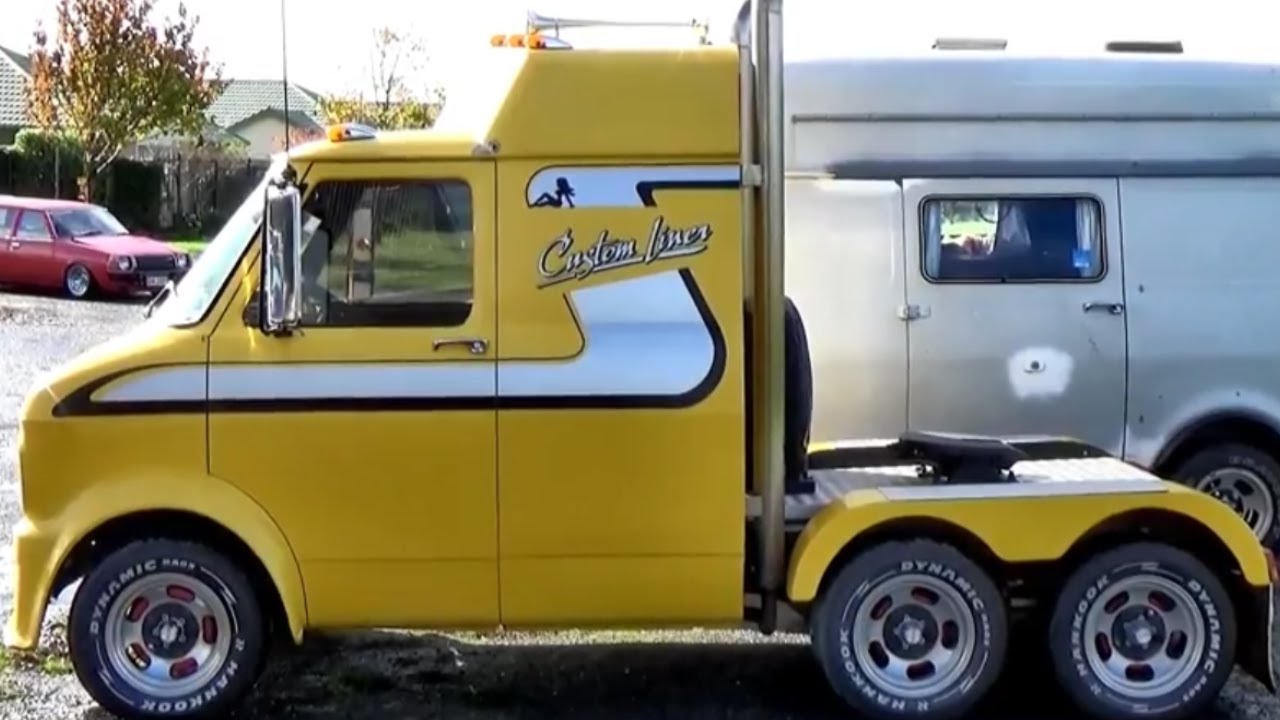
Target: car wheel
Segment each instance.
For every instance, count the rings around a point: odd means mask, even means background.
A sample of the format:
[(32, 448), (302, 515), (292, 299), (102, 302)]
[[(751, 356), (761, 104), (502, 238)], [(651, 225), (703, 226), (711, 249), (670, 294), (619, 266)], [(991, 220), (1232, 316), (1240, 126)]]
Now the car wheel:
[(1234, 661), (1236, 624), (1233, 605), (1219, 580), (1203, 563), (1184, 551), (1162, 544), (1142, 542), (1124, 545), (1097, 555), (1071, 574), (1055, 604), (1049, 631), (1049, 647), (1057, 679), (1081, 710), (1094, 717), (1117, 720), (1141, 717), (1153, 720), (1173, 720), (1200, 715), (1214, 699), (1229, 677)]
[(1181, 465), (1173, 474), (1179, 481), (1216, 498), (1225, 503), (1244, 519), (1265, 547), (1280, 550), (1280, 524), (1277, 520), (1280, 497), (1280, 464), (1267, 453), (1247, 445), (1237, 444), (1223, 444), (1209, 447), (1198, 452)]
[(107, 556), (85, 579), (73, 601), (68, 624), (71, 660), (79, 680), (94, 700), (110, 713), (129, 719), (223, 717), (244, 698), (256, 680), (265, 652), (264, 625), (259, 603), (246, 577), (225, 557), (199, 544), (158, 539), (133, 543)]
[(986, 694), (1003, 668), (1008, 636), (1006, 606), (995, 584), (979, 566), (953, 547), (932, 541), (889, 542), (862, 552), (845, 565), (819, 599), (810, 620), (813, 647), (829, 683), (857, 714), (875, 719), (904, 718), (939, 720), (967, 715)]
[(78, 299), (82, 299), (88, 296), (94, 287), (91, 272), (84, 266), (77, 263), (70, 266), (64, 274), (64, 288), (71, 297)]

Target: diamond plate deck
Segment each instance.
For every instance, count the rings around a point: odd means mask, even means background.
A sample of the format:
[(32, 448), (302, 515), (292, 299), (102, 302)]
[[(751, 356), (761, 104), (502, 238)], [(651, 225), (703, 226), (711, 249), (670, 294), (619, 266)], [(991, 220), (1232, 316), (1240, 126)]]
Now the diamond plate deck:
[(827, 505), (838, 501), (851, 492), (862, 490), (876, 490), (891, 500), (904, 502), (934, 500), (971, 501), (989, 499), (1164, 492), (1167, 487), (1158, 477), (1135, 466), (1114, 458), (1039, 460), (1018, 463), (1013, 466), (1016, 481), (1002, 483), (940, 484), (918, 476), (916, 466), (908, 464), (868, 468), (814, 470), (811, 474), (816, 486), (815, 492), (807, 495), (791, 495), (786, 498), (785, 516), (789, 522), (806, 521)]

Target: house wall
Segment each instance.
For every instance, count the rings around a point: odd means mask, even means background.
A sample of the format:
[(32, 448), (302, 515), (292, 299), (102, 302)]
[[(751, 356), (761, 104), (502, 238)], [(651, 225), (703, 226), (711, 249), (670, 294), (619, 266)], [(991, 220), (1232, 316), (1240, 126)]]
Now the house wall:
[(248, 144), (247, 152), (250, 158), (269, 158), (271, 154), (282, 149), (286, 130), (285, 124), (281, 118), (269, 115), (254, 117), (229, 129), (230, 131), (244, 139)]

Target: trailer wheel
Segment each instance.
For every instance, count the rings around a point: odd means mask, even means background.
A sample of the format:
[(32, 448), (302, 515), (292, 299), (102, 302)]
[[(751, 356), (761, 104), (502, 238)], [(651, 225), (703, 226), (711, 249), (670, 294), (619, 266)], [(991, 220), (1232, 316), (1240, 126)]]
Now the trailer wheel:
[(833, 689), (860, 715), (878, 719), (915, 718), (941, 720), (965, 715), (983, 698), (1002, 670), (1007, 644), (1007, 617), (1002, 595), (984, 571), (954, 547), (927, 540), (884, 543), (861, 553), (845, 566), (819, 598), (810, 620), (813, 649)]
[(1093, 557), (1070, 576), (1056, 602), (1050, 624), (1049, 648), (1059, 682), (1082, 710), (1091, 715), (1109, 720), (1127, 720), (1137, 717), (1166, 720), (1197, 716), (1212, 702), (1229, 677), (1234, 661), (1236, 625), (1233, 605), (1219, 580), (1203, 563), (1184, 551), (1162, 544), (1143, 542), (1120, 546)]
[(1264, 546), (1273, 549), (1280, 548), (1280, 524), (1277, 520), (1277, 506), (1280, 501), (1280, 464), (1266, 452), (1247, 445), (1233, 443), (1207, 447), (1191, 457), (1174, 472), (1174, 476), (1195, 489), (1211, 495), (1230, 507), (1245, 520)]
[(127, 719), (223, 717), (244, 699), (256, 679), (265, 651), (264, 627), (257, 598), (248, 580), (230, 561), (210, 549), (191, 543), (159, 539), (135, 542), (107, 556), (87, 576), (73, 599), (68, 625), (71, 662), (82, 685), (99, 705), (113, 714)]

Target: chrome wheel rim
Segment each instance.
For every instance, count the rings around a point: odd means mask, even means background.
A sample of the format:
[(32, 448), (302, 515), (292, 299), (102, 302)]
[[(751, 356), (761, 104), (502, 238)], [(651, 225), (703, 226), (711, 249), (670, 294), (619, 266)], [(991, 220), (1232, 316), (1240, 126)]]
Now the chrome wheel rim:
[(1259, 474), (1246, 468), (1230, 467), (1216, 470), (1204, 476), (1196, 485), (1196, 489), (1211, 495), (1230, 507), (1245, 520), (1258, 538), (1264, 538), (1270, 531), (1275, 519), (1275, 500), (1269, 487)]
[(74, 296), (81, 297), (87, 293), (90, 283), (90, 277), (88, 271), (82, 267), (73, 267), (68, 271), (67, 280), (67, 288)]
[(955, 682), (963, 673), (973, 655), (976, 635), (975, 622), (964, 599), (956, 589), (932, 576), (914, 574), (895, 577), (871, 591), (857, 609), (850, 635), (857, 663), (869, 680), (883, 690), (905, 698), (922, 698), (937, 694)]
[(226, 604), (213, 588), (187, 575), (165, 572), (139, 580), (122, 592), (108, 611), (105, 633), (107, 656), (114, 672), (133, 688), (152, 697), (173, 698), (197, 693), (214, 678), (227, 660), (232, 640), (232, 627)]
[(1188, 592), (1177, 583), (1158, 575), (1144, 574), (1119, 580), (1097, 596), (1085, 616), (1082, 642), (1087, 661), (1095, 677), (1108, 688), (1129, 698), (1152, 699), (1175, 691), (1193, 675), (1203, 650), (1206, 636), (1202, 612)]

